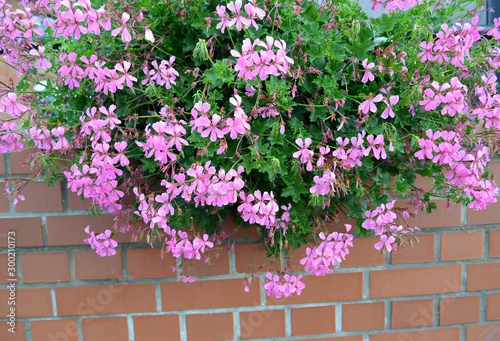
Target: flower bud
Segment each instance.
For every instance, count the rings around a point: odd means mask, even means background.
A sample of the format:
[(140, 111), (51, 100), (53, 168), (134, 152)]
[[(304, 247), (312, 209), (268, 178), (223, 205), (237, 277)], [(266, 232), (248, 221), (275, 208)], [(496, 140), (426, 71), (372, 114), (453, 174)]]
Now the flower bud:
[(209, 57), (209, 55), (206, 42), (204, 39), (199, 39), (199, 41), (196, 45), (193, 54), (193, 56), (202, 60), (207, 60)]
[(271, 170), (275, 173), (277, 173), (281, 171), (281, 167), (279, 159), (278, 159), (275, 157), (271, 157), (270, 162), (271, 166)]

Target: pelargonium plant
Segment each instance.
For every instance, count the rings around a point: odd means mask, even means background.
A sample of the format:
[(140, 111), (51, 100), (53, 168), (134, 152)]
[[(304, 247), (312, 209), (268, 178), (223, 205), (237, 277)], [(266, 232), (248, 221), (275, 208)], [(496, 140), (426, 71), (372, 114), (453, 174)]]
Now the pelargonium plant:
[[(0, 85), (0, 110), (6, 113), (0, 120), (0, 153), (32, 148), (33, 177), (8, 181), (6, 189), (16, 202), (24, 199), (20, 191), (27, 181), (43, 177), (50, 183), (63, 179), (71, 191), (92, 201), (91, 213), (113, 212), (117, 224), (99, 235), (84, 227), (89, 237), (85, 240), (100, 256), (113, 256), (118, 245), (113, 235), (130, 231), (181, 260), (212, 261), (209, 253), (224, 237), (222, 222), (231, 214), (242, 228), (257, 228), (270, 257), (282, 259), (281, 268), (270, 268), (263, 285), (268, 294), (278, 297), (301, 293), (304, 288), (300, 275), (289, 273), (286, 263), (290, 249), (309, 244), (300, 263), (316, 277), (330, 273), (349, 253), (354, 234), (380, 236), (374, 248), (390, 252), (409, 242), (416, 227), (407, 222), (410, 217), (435, 208), (432, 198), (443, 198), (480, 210), (496, 200), (497, 185), (492, 181), (487, 164), (499, 141), (500, 103), (495, 72), (500, 66), (500, 20), (495, 19), (493, 27), (479, 27), (478, 15), (485, 11), (482, 1), (394, 0), (372, 1), (380, 16), (369, 19), (357, 3), (346, 0), (300, 1), (237, 0), (233, 1), (61, 0), (21, 1), (22, 9), (14, 9), (0, 0), (0, 45), (5, 63), (17, 69), (20, 82)], [(326, 228), (344, 215), (353, 222), (341, 232)], [(418, 176), (430, 180), (425, 190), (415, 184)], [(182, 272), (179, 279), (193, 281), (187, 270)], [(404, 205), (394, 201), (396, 196), (410, 199)], [(247, 291), (252, 276), (244, 280)]]

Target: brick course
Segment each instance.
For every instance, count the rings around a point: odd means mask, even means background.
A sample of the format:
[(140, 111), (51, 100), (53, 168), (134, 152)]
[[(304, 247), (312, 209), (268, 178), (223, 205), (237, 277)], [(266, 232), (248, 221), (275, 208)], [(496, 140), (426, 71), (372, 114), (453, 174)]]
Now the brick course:
[[(350, 255), (333, 274), (317, 277), (301, 272), (306, 287), (300, 296), (278, 299), (267, 296), (261, 285), (265, 280), (265, 271), (282, 269), (281, 261), (270, 262), (265, 256), (266, 250), (254, 243), (259, 234), (253, 229), (237, 229), (230, 219), (223, 228), (236, 240), (234, 249), (222, 246), (211, 255), (216, 265), (211, 266), (195, 260), (184, 262), (184, 271), (197, 277), (195, 283), (176, 282), (179, 271), (171, 272), (175, 262), (168, 254), (161, 260), (159, 248), (150, 249), (146, 244), (130, 244), (131, 233), (116, 235), (121, 244), (115, 257), (100, 258), (82, 240), (87, 237), (83, 230), (88, 224), (98, 233), (113, 227), (113, 215), (88, 218), (84, 210), (90, 205), (58, 185), (47, 190), (44, 183), (38, 183), (32, 200), (45, 200), (11, 210), (8, 204), (0, 202), (0, 261), (0, 302), (7, 302), (9, 295), (7, 276), (7, 232), (16, 231), (16, 260), (19, 274), (16, 290), (16, 334), (9, 333), (6, 328), (8, 304), (0, 304), (0, 340), (19, 341), (67, 340), (72, 341), (129, 340), (232, 340), (243, 339), (357, 341), (429, 340), (458, 341), (464, 335), (466, 341), (500, 340), (500, 219), (494, 206), (491, 214), (480, 213), (455, 205), (447, 212), (445, 200), (438, 201), (438, 210), (430, 217), (421, 212), (413, 223), (421, 223), (424, 230), (418, 236), (422, 242), (387, 256), (372, 248), (377, 239), (372, 237), (356, 239)], [(290, 270), (301, 271), (300, 259), (305, 255), (306, 246), (291, 251)], [(245, 276), (254, 276), (249, 293), (243, 292)], [(468, 225), (462, 226), (462, 213), (466, 212)], [(5, 167), (4, 158), (0, 158), (0, 175)], [(343, 225), (333, 224), (330, 228), (343, 231)], [(256, 255), (252, 269), (249, 263)]]

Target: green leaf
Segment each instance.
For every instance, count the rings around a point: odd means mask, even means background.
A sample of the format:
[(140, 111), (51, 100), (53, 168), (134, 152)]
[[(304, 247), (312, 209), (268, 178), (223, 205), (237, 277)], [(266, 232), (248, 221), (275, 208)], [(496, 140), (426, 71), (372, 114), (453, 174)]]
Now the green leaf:
[(361, 41), (360, 40), (356, 40), (352, 45), (348, 44), (345, 47), (347, 51), (348, 51), (355, 56), (358, 60), (362, 60), (365, 59), (367, 52), (373, 49), (376, 45), (373, 41), (369, 40), (365, 40)]
[(222, 60), (217, 60), (211, 69), (205, 71), (203, 75), (204, 77), (204, 84), (208, 83), (217, 88), (222, 88), (225, 83), (229, 85), (234, 81), (235, 75), (231, 70), (230, 66), (227, 63), (227, 59)]

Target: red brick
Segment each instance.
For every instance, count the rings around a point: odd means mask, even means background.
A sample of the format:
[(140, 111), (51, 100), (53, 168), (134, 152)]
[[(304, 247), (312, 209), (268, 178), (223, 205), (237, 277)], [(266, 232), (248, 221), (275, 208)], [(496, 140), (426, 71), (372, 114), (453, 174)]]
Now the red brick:
[[(39, 317), (52, 316), (53, 314), (50, 288), (17, 288), (15, 297), (16, 301), (16, 313), (17, 317)], [(8, 302), (9, 293), (9, 289), (0, 289), (0, 302)], [(8, 314), (9, 304), (0, 304), (0, 316), (5, 316)]]
[(129, 341), (127, 321), (126, 317), (110, 317), (106, 318), (86, 318), (82, 319), (82, 323), (83, 341)]
[(55, 252), (53, 253), (31, 253), (21, 254), (21, 261), (23, 277), (23, 283), (48, 282), (62, 282), (70, 280), (69, 261), (68, 252)]
[(402, 296), (408, 296), (457, 292), (461, 290), (461, 265), (450, 265), (446, 266), (420, 267), (411, 268), (371, 271), (370, 276), (370, 297), (374, 298)]
[(263, 243), (257, 244), (239, 244), (234, 246), (236, 271), (240, 273), (249, 273), (273, 271), (280, 270), (280, 263), (279, 259), (273, 260), (267, 257), (267, 251)]
[(354, 336), (334, 337), (321, 338), (307, 339), (293, 340), (296, 341), (312, 341), (310, 340), (319, 341), (363, 341), (364, 339), (365, 338), (361, 335), (354, 335)]
[(500, 221), (500, 201), (490, 204), (483, 210), (477, 211), (473, 209), (467, 209), (467, 221), (468, 225), (498, 224)]
[[(85, 233), (84, 229), (90, 224), (90, 230), (95, 232), (96, 234), (104, 232), (107, 228), (114, 232), (114, 226), (113, 215), (109, 214), (104, 214), (99, 217), (95, 216), (89, 217), (86, 215), (73, 215), (51, 216), (47, 216), (47, 227), (48, 241), (50, 246), (75, 245), (84, 245), (84, 239), (88, 238), (89, 235)], [(118, 233), (113, 236), (113, 238), (120, 243), (131, 241), (131, 233)]]
[(0, 175), (5, 175), (6, 173), (4, 158), (4, 156), (2, 155), (0, 155)]
[(413, 246), (408, 243), (406, 246), (397, 248), (397, 251), (391, 253), (391, 263), (395, 264), (408, 263), (413, 263), (430, 262), (434, 260), (435, 256), (435, 234), (420, 234), (415, 236), (419, 239), (419, 243), (412, 239)]
[(467, 283), (467, 291), (485, 290), (494, 289), (500, 289), (500, 263), (495, 263), (468, 264)]
[(228, 215), (225, 220), (223, 224), (223, 230), (225, 234), (226, 238), (232, 239), (243, 238), (255, 238), (259, 237), (258, 226), (251, 226), (247, 228), (245, 227), (239, 226), (234, 223), (234, 217)]
[(15, 279), (19, 277), (18, 276), (17, 269), (18, 269), (17, 262), (17, 258), (15, 258), (15, 256), (10, 255), (11, 261), (11, 265), (13, 265), (12, 262), (13, 259), (16, 263), (15, 268), (14, 275), (15, 276), (11, 277), (10, 276), (11, 271), (9, 271), (9, 255), (7, 254), (0, 254), (0, 283), (8, 283), (7, 279), (11, 278)]
[(233, 340), (234, 336), (233, 323), (233, 318), (232, 313), (223, 313), (219, 314), (208, 314), (200, 315), (202, 314), (186, 315), (186, 324), (188, 340), (218, 341), (225, 340)]
[[(416, 176), (415, 180), (413, 184), (416, 188), (422, 189), (426, 192), (429, 192), (433, 190), (434, 186), (434, 182), (432, 178), (430, 179), (420, 176), (422, 175), (416, 174)], [(394, 191), (390, 190), (390, 195), (394, 196), (398, 196), (399, 192)], [(395, 186), (396, 182), (394, 177), (391, 177), (391, 186)], [(411, 192), (407, 192), (402, 195), (409, 195), (410, 193)]]
[[(4, 58), (0, 56), (1, 61), (0, 64), (1, 65), (0, 80), (1, 81), (7, 84), (13, 83), (16, 85), (19, 80), (20, 80), (18, 76), (17, 75), (17, 68), (13, 67), (7, 67), (5, 63), (4, 64), (5, 60)], [(10, 4), (13, 6), (12, 11), (12, 13), (14, 9), (23, 9), (20, 5), (19, 1), (15, 0), (7, 0), (6, 3)], [(7, 114), (4, 115), (3, 118), (7, 118)], [(9, 119), (12, 116), (8, 115)], [(3, 113), (0, 112), (1, 117)]]
[(302, 281), (306, 287), (302, 292), (300, 296), (294, 295), (291, 297), (283, 297), (278, 299), (273, 296), (267, 297), (267, 303), (275, 305), (280, 304), (301, 304), (321, 302), (330, 302), (343, 301), (358, 300), (362, 299), (363, 274), (358, 272), (351, 273), (338, 273), (326, 275), (323, 277), (309, 276), (303, 276)]
[[(325, 227), (328, 233), (337, 232), (341, 233), (345, 233), (346, 229), (345, 224), (349, 224), (353, 226), (354, 226), (356, 222), (352, 219), (347, 217), (344, 213), (340, 212), (338, 212), (335, 217), (336, 220), (331, 222), (326, 222)], [(346, 210), (345, 206), (343, 209)]]
[(466, 323), (479, 322), (480, 306), (480, 296), (470, 296), (468, 297), (456, 297), (442, 298), (439, 303), (440, 325), (461, 324)]
[(342, 304), (342, 330), (345, 331), (365, 330), (374, 329), (381, 329), (385, 328), (385, 306), (384, 302), (376, 302), (376, 303)]
[(430, 326), (433, 324), (433, 299), (424, 299), (422, 300), (394, 301), (392, 303), (391, 328), (410, 328)]
[(58, 314), (62, 316), (69, 315), (115, 314), (122, 313), (135, 313), (156, 311), (156, 301), (154, 284), (120, 284), (93, 286), (63, 287), (55, 288), (56, 297), (58, 309)]
[(255, 310), (257, 311), (244, 312), (240, 312), (240, 333), (242, 339), (264, 338), (285, 337), (286, 335), (285, 318), (285, 314), (284, 310)]
[(63, 319), (59, 320), (54, 320), (32, 321), (31, 323), (32, 341), (57, 341), (61, 340), (68, 341), (78, 341), (78, 328), (77, 323), (75, 319)]
[(466, 335), (466, 341), (495, 341), (500, 340), (500, 324), (489, 324), (473, 325), (467, 326)]
[(25, 197), (25, 201), (20, 201), (16, 206), (16, 212), (32, 212), (55, 211), (63, 211), (62, 203), (61, 190), (60, 182), (56, 182), (53, 186), (48, 186), (48, 184), (44, 182), (31, 182), (23, 188), (22, 193)]
[(489, 257), (500, 257), (500, 229), (496, 229), (498, 230), (492, 230), (490, 231), (489, 244)]
[(15, 237), (16, 247), (28, 247), (43, 246), (43, 239), (41, 221), (37, 216), (36, 218), (1, 218), (0, 231), (0, 247), (7, 247), (8, 237), (8, 231), (15, 231)]
[(484, 238), (483, 231), (467, 231), (465, 232), (441, 233), (441, 245), (440, 249), (441, 255), (441, 261), (450, 261), (474, 259), (479, 259), (483, 258), (483, 242)]
[[(345, 260), (341, 262), (341, 268), (359, 267), (363, 267), (381, 265), (385, 264), (385, 257), (384, 253), (374, 248), (374, 244), (378, 242), (380, 239), (376, 237), (371, 237), (367, 238), (355, 238), (353, 241), (353, 247), (349, 249), (349, 254), (347, 255)], [(304, 257), (306, 256), (304, 253)]]
[[(461, 226), (461, 205), (451, 202), (450, 203), (450, 210), (447, 210), (448, 200), (444, 199), (436, 199), (431, 201), (436, 203), (437, 209), (430, 214), (425, 211), (419, 211), (415, 217), (411, 217), (405, 220), (411, 226), (416, 226), (419, 228), (435, 228), (448, 227)], [(409, 207), (409, 201), (397, 201), (396, 206)]]
[(487, 297), (487, 302), (486, 319), (489, 320), (500, 320), (500, 293), (495, 293), (497, 294), (489, 294)]
[(260, 284), (258, 279), (254, 279), (248, 293), (243, 292), (243, 279), (228, 279), (224, 280), (218, 280), (196, 281), (192, 283), (173, 282), (161, 283), (162, 307), (163, 311), (176, 310), (205, 309), (210, 309), (231, 307), (252, 306), (260, 305)]
[(433, 329), (413, 331), (398, 332), (378, 334), (370, 334), (370, 341), (400, 341), (404, 340), (419, 341), (456, 341), (460, 340), (460, 328), (443, 328), (439, 329)]
[(179, 315), (163, 315), (161, 316), (133, 316), (134, 326), (134, 332), (135, 340), (160, 341), (165, 341), (167, 338), (167, 334), (169, 340), (180, 340), (180, 334)]
[(305, 244), (300, 246), (300, 247), (295, 249), (291, 249), (288, 256), (287, 261), (288, 266), (291, 271), (302, 271), (304, 270), (304, 266), (300, 264), (300, 260), (306, 256), (306, 248), (311, 246), (306, 244)]
[(127, 250), (127, 254), (129, 274), (130, 278), (153, 278), (176, 277), (176, 272), (172, 272), (172, 268), (175, 264), (175, 259), (168, 255), (161, 259), (161, 250), (157, 248), (153, 249), (131, 249)]
[(432, 191), (434, 187), (434, 179), (430, 179), (420, 176), (422, 175), (417, 174), (416, 177), (414, 185), (415, 186), (418, 188), (424, 189), (427, 192)]
[(121, 253), (118, 249), (115, 255), (108, 257), (101, 257), (93, 250), (89, 251), (75, 251), (74, 255), (76, 274), (76, 278), (84, 280), (95, 279), (114, 279), (123, 278), (123, 266)]
[(83, 198), (83, 201), (80, 196), (68, 189), (68, 196), (69, 206), (70, 210), (87, 210), (92, 206), (93, 202), (91, 198)]
[[(216, 275), (229, 274), (229, 255), (225, 247), (221, 246), (222, 247), (216, 247), (205, 252), (201, 260), (191, 259), (193, 260), (185, 260), (183, 267), (183, 274), (188, 274), (192, 276), (201, 276)], [(210, 261), (207, 263), (203, 262), (206, 255), (210, 256)]]
[[(17, 320), (16, 322), (15, 329), (15, 333), (9, 332), (8, 328), (12, 328), (5, 323), (7, 322), (2, 322), (3, 326), (0, 329), (0, 340), (11, 341), (26, 341), (24, 322), (22, 321)], [(34, 339), (32, 340), (29, 341), (38, 341)]]
[(24, 149), (24, 150), (17, 152), (10, 153), (10, 162), (11, 174), (16, 175), (24, 175), (31, 174), (40, 167), (35, 166), (32, 170), (30, 165), (31, 165), (36, 153), (34, 149)]
[(315, 334), (334, 333), (336, 329), (335, 326), (335, 306), (331, 306), (313, 307), (292, 309), (292, 335), (306, 335)]
[(500, 162), (489, 161), (488, 166), (492, 173), (494, 181), (495, 179), (498, 183), (498, 179), (500, 178)]
[(4, 189), (5, 187), (5, 182), (1, 181), (0, 182), (0, 212), (8, 212), (10, 208), (9, 205), (9, 199), (8, 195), (5, 191)]

